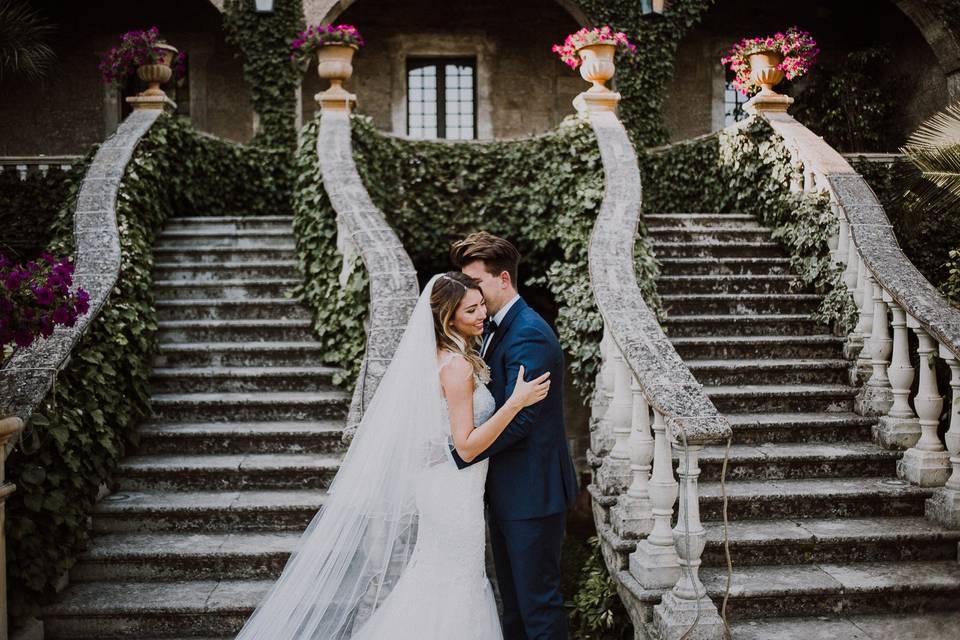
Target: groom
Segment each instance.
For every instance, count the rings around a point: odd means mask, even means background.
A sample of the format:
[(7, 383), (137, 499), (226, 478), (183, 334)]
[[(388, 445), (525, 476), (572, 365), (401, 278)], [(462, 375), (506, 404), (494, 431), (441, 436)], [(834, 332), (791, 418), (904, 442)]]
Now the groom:
[[(486, 487), (488, 517), (497, 579), (503, 603), (503, 628), (505, 640), (566, 640), (568, 636), (566, 616), (560, 591), (560, 560), (567, 505), (572, 505), (578, 491), (576, 476), (565, 435), (562, 394), (564, 365), (561, 347), (551, 327), (517, 294), (519, 253), (510, 242), (482, 231), (453, 244), (450, 257), (455, 265), (480, 284), (490, 319), (480, 352), (492, 371), (489, 387), (499, 410), (516, 385), (519, 366), (524, 365), (528, 380), (550, 371), (551, 391), (543, 402), (524, 408), (498, 438), (485, 452), (473, 461), (490, 458)], [(469, 465), (453, 453), (460, 469)]]

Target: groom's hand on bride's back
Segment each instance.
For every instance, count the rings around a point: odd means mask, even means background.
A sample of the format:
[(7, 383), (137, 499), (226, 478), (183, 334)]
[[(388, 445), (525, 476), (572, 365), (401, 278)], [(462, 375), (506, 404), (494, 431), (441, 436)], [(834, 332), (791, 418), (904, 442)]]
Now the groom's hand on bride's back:
[(549, 371), (530, 381), (525, 381), (525, 367), (520, 365), (515, 386), (510, 398), (508, 402), (515, 404), (517, 410), (533, 405), (543, 400), (549, 392), (550, 386), (550, 373)]

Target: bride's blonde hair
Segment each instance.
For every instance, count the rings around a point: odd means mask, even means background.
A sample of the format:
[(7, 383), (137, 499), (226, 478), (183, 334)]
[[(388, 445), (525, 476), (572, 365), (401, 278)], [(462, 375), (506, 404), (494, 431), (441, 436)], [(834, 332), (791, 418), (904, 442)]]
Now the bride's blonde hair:
[(435, 333), (438, 348), (463, 356), (472, 365), (475, 375), (482, 380), (488, 380), (489, 369), (479, 354), (480, 338), (476, 336), (462, 336), (453, 329), (452, 320), (460, 304), (468, 290), (475, 290), (482, 293), (480, 287), (473, 279), (458, 271), (450, 271), (438, 277), (431, 292), (430, 303), (433, 316)]

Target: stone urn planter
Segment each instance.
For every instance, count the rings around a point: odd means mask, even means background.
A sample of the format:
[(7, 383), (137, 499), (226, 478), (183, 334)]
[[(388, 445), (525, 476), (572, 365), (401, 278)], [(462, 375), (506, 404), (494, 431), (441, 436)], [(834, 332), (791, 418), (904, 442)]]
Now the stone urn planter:
[(610, 91), (605, 85), (615, 74), (614, 56), (617, 47), (613, 44), (594, 44), (582, 47), (576, 51), (581, 59), (580, 71), (582, 78), (593, 85), (588, 91), (594, 93)]
[(783, 54), (778, 51), (762, 51), (749, 56), (752, 77), (762, 88), (759, 94), (768, 95), (779, 95), (773, 88), (784, 79), (784, 72), (778, 68), (783, 61)]
[(156, 48), (162, 50), (162, 57), (160, 62), (154, 64), (142, 65), (137, 68), (137, 74), (140, 80), (148, 84), (148, 88), (139, 94), (141, 96), (148, 96), (165, 97), (165, 93), (159, 86), (171, 80), (172, 74), (171, 64), (178, 51), (176, 48), (166, 44), (157, 44)]
[(356, 97), (341, 86), (353, 74), (352, 60), (359, 47), (349, 44), (331, 43), (323, 45), (317, 48), (318, 71), (319, 77), (330, 82), (330, 86), (327, 90), (317, 94), (316, 98), (324, 107), (335, 108), (337, 104), (342, 103), (347, 108), (356, 101)]

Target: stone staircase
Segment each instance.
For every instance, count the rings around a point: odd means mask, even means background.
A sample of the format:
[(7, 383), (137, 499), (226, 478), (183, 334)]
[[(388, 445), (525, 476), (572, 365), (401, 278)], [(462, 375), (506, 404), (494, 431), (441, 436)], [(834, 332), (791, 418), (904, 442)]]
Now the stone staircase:
[(256, 217), (173, 218), (161, 233), (155, 248), (155, 287), (159, 317), (160, 350), (151, 379), (154, 417), (141, 427), (139, 447), (122, 461), (110, 493), (98, 503), (93, 516), (94, 542), (70, 573), (70, 585), (43, 614), (47, 639), (112, 638), (232, 638), (283, 566), (299, 535), (319, 508), (342, 457), (341, 433), (350, 396), (331, 386), (332, 368), (320, 366), (321, 346), (312, 340), (308, 311), (282, 294), (298, 280), (291, 217)]
[[(955, 637), (960, 619), (960, 565), (957, 560), (960, 531), (950, 531), (924, 519), (924, 501), (933, 491), (898, 481), (895, 466), (901, 452), (884, 450), (871, 442), (872, 419), (853, 413), (856, 390), (850, 383), (842, 340), (808, 318), (821, 299), (814, 293), (792, 290), (789, 259), (754, 216), (742, 214), (647, 214), (644, 219), (663, 271), (657, 285), (669, 317), (665, 326), (672, 343), (720, 411), (729, 418), (734, 432), (726, 476), (730, 552), (734, 569), (727, 610), (735, 638), (792, 638)], [(708, 535), (701, 576), (719, 610), (726, 590), (720, 478), (725, 446), (706, 447), (701, 458), (700, 507)], [(887, 630), (876, 637), (869, 629)]]

